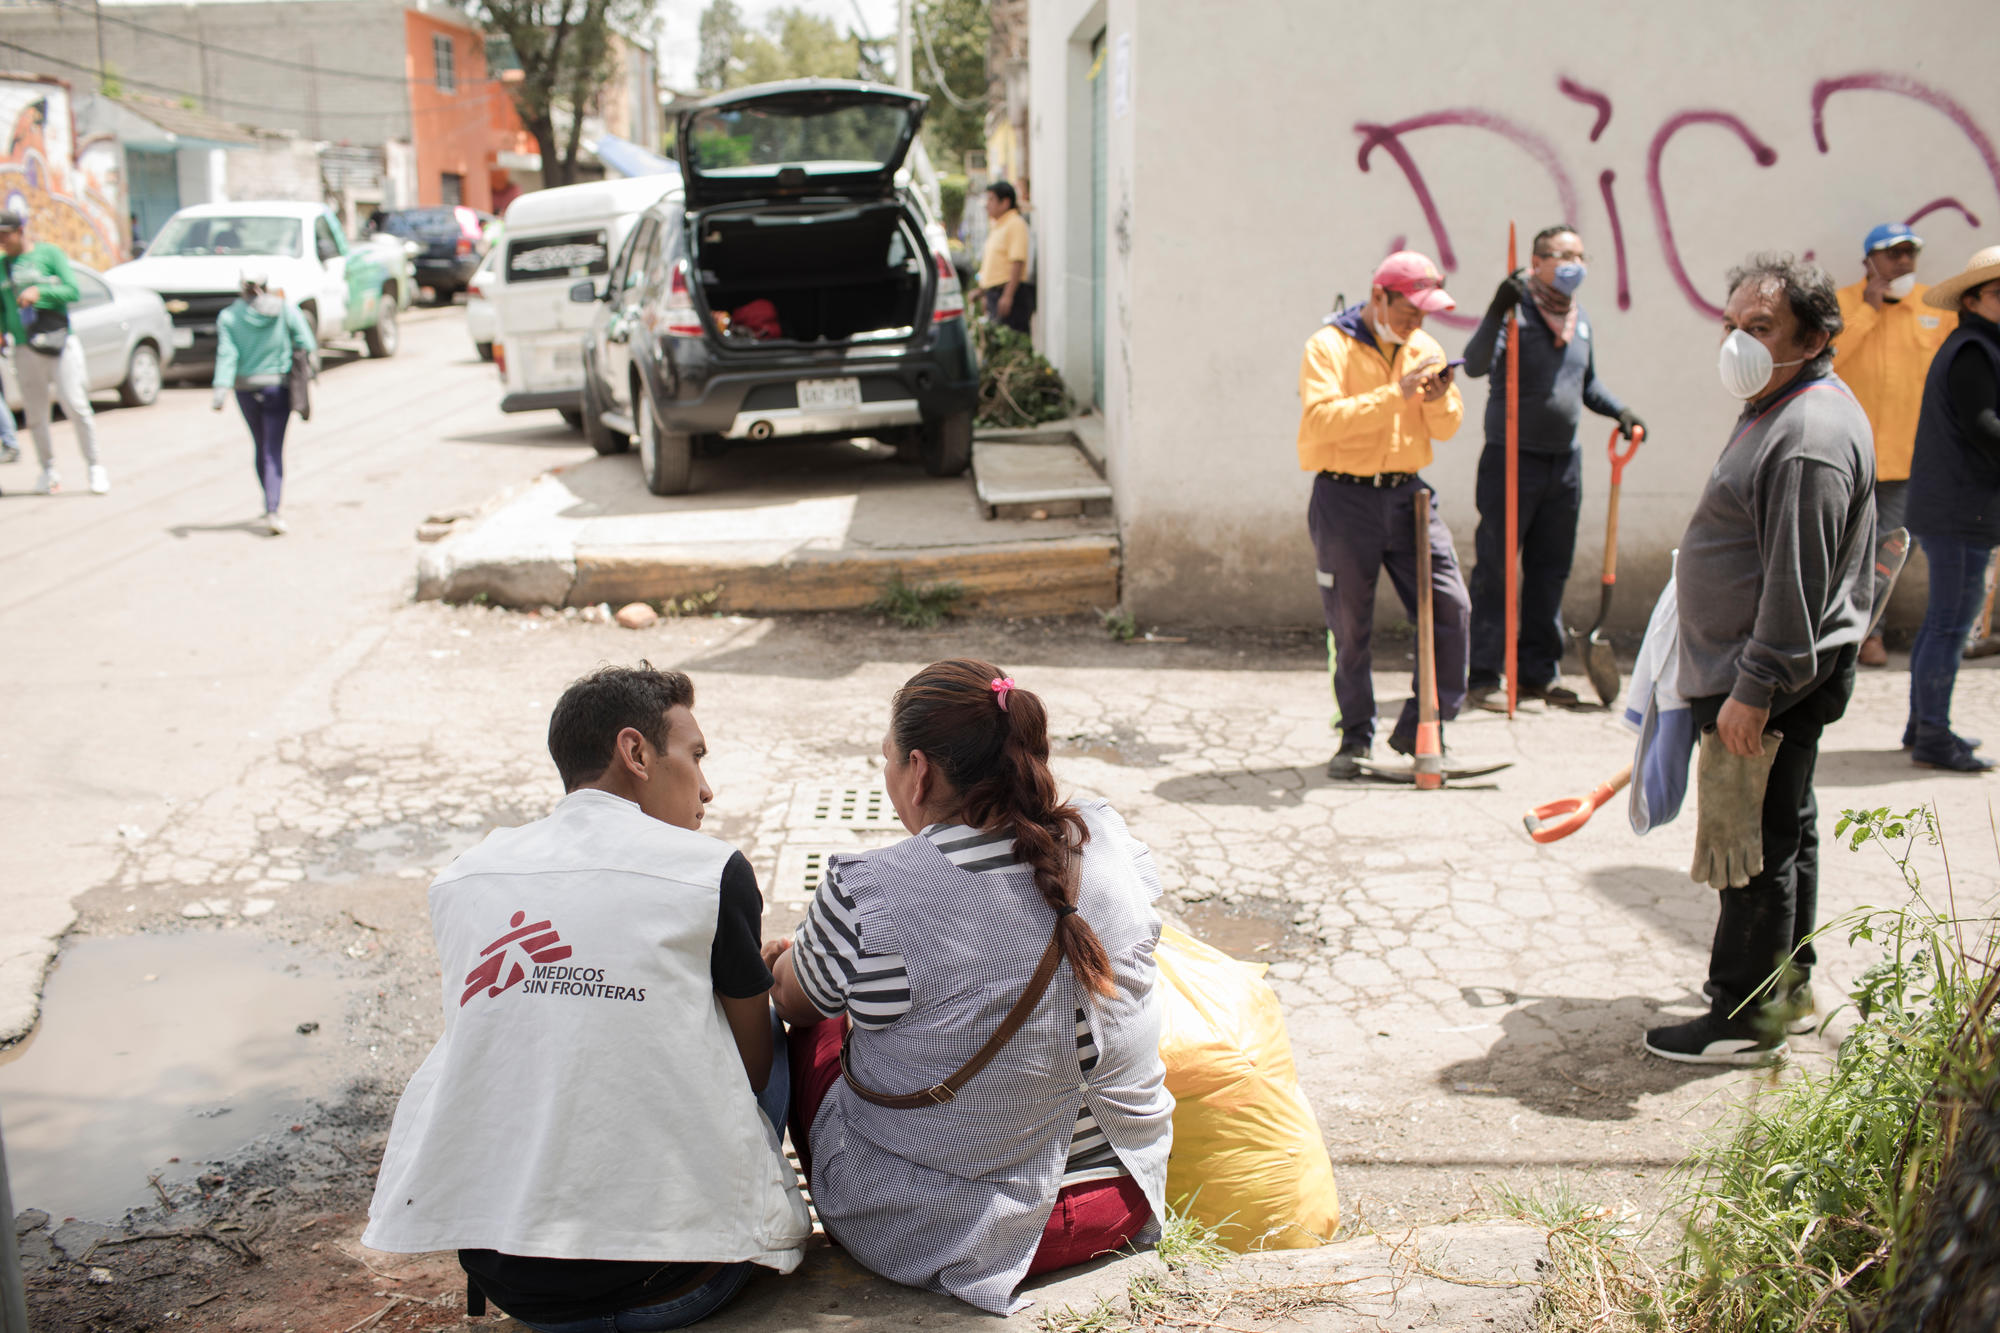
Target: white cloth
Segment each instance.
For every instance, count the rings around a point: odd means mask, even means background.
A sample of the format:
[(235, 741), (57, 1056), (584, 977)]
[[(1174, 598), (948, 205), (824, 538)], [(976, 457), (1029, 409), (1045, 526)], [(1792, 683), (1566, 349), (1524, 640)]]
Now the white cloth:
[(1679, 623), (1676, 580), (1670, 577), (1654, 608), (1631, 678), (1623, 720), (1639, 734), (1634, 753), (1627, 812), (1634, 832), (1642, 834), (1677, 817), (1687, 792), (1694, 741), (1692, 711), (1678, 690), (1679, 650)]
[(406, 1089), (394, 1119), (363, 1243), (395, 1253), (484, 1248), (520, 1256), (673, 1262), (752, 1262), (789, 1273), (812, 1228), (797, 1182), (756, 1102), (712, 985), (710, 966), (722, 870), (734, 849), (717, 840), (652, 819), (622, 798), (588, 789), (569, 794), (545, 820), (494, 834), (448, 867), (430, 889), (433, 924), (442, 971), (444, 1034)]

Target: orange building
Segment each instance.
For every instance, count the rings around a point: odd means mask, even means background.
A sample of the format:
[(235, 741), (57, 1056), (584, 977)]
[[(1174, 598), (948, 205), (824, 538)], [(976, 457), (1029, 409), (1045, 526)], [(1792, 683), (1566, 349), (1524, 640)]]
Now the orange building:
[(524, 130), (502, 79), (489, 75), (484, 31), (448, 9), (403, 10), (418, 206), (464, 205), (497, 214), (520, 190), (508, 165), (525, 161), (535, 153), (534, 140)]

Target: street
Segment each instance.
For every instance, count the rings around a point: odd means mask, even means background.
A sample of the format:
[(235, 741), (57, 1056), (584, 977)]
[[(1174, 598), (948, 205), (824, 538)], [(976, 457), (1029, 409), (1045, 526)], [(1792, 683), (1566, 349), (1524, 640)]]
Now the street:
[[(689, 617), (636, 633), (581, 617), (410, 601), (419, 523), (590, 455), (553, 415), (502, 418), (492, 369), (475, 361), (456, 310), (412, 312), (395, 360), (336, 359), (288, 448), (287, 537), (263, 537), (244, 426), (194, 389), (100, 418), (112, 493), (29, 498), (30, 462), (0, 470), (5, 576), (0, 625), (19, 679), (6, 704), (0, 786), (8, 817), (6, 1032), (27, 1030), (47, 941), (68, 934), (39, 1034), (0, 1056), (16, 1207), (50, 1214), (23, 1238), (33, 1301), (95, 1327), (138, 1328), (207, 1299), (203, 1326), (338, 1331), (380, 1306), (384, 1281), (411, 1296), (384, 1325), (455, 1323), (462, 1284), (451, 1261), (362, 1253), (356, 1240), (393, 1100), (437, 1033), (437, 971), (423, 899), (428, 877), (490, 827), (539, 817), (560, 793), (543, 746), (549, 708), (566, 682), (599, 662), (649, 659), (693, 674), (717, 798), (707, 829), (747, 850), (766, 892), (768, 935), (798, 921), (813, 853), (888, 839), (883, 823), (802, 820), (802, 796), (879, 785), (878, 747), (891, 691), (926, 660), (966, 654), (991, 658), (1050, 701), (1061, 779), (1112, 801), (1160, 857), (1174, 916), (1239, 957), (1271, 962), (1304, 1085), (1333, 1156), (1349, 1229), (1431, 1222), (1492, 1202), (1491, 1187), (1566, 1184), (1583, 1197), (1651, 1215), (1697, 1134), (1769, 1075), (1664, 1064), (1638, 1049), (1656, 1013), (1694, 1013), (1714, 910), (1711, 891), (1686, 879), (1695, 815), (1636, 840), (1618, 800), (1567, 841), (1539, 848), (1521, 832), (1524, 808), (1592, 787), (1628, 760), (1631, 736), (1606, 713), (1473, 714), (1450, 728), (1453, 750), (1515, 766), (1456, 792), (1329, 782), (1325, 653), (1320, 632), (1190, 632), (1187, 642), (1114, 643), (1094, 621), (961, 621), (914, 633), (867, 616)], [(1939, 803), (1960, 895), (1993, 889), (1986, 783), (1916, 770), (1894, 746), (1908, 686), (1901, 658), (1862, 677), (1853, 709), (1826, 737), (1819, 784), (1823, 833), (1844, 806)], [(1892, 868), (1828, 840), (1820, 918), (1899, 896)], [(1960, 678), (1958, 710), (1975, 734), (2000, 714), (2000, 676), (1980, 661)], [(123, 1242), (122, 1211), (150, 1203), (139, 1230), (213, 1222), (210, 1241)], [(1822, 1007), (1865, 960), (1841, 938), (1822, 952)], [(80, 476), (67, 426), (57, 425), (58, 463)], [(1382, 670), (1377, 693), (1398, 700), (1403, 682)], [(1809, 1062), (1831, 1037), (1794, 1044)]]

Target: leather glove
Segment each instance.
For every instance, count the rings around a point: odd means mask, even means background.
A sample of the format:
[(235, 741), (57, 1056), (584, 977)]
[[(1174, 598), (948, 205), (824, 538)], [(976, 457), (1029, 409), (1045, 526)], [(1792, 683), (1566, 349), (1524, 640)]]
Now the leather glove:
[(1717, 890), (1745, 887), (1763, 868), (1762, 811), (1770, 770), (1783, 739), (1780, 732), (1765, 731), (1763, 756), (1745, 759), (1730, 753), (1712, 725), (1702, 729), (1697, 767), (1698, 809), (1696, 844), (1689, 876)]
[(1641, 430), (1646, 429), (1645, 422), (1634, 412), (1628, 408), (1621, 411), (1616, 418), (1622, 434), (1625, 439), (1629, 441), (1633, 438), (1635, 428)]
[(1514, 272), (1501, 281), (1489, 305), (1488, 316), (1502, 318), (1526, 298), (1525, 269)]

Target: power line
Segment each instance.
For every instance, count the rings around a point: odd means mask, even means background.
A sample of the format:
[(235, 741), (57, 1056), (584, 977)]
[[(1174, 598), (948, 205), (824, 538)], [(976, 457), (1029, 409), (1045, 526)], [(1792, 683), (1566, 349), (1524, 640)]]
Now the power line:
[(930, 32), (921, 13), (917, 11), (913, 4), (911, 13), (913, 21), (921, 37), (927, 62), (934, 81), (939, 90), (953, 107), (962, 111), (975, 111), (984, 98), (969, 101), (960, 98), (950, 89), (941, 71), (933, 50)]
[[(439, 87), (437, 78), (425, 79), (329, 68), (308, 62), (300, 62), (220, 45), (207, 40), (145, 25), (107, 12), (101, 19), (143, 34), (197, 47), (204, 51), (321, 76), (408, 86), (413, 84)], [(81, 14), (97, 14), (76, 0), (47, 0), (57, 7)], [(482, 79), (456, 80), (457, 85), (499, 82), (490, 76)]]
[[(145, 80), (119, 75), (116, 81), (122, 84), (180, 98), (189, 98), (205, 106), (227, 107), (283, 115), (300, 114), (296, 109), (218, 97), (200, 98), (185, 88), (153, 83)], [(326, 118), (368, 118), (400, 120), (407, 114), (411, 118), (420, 115), (464, 111), (474, 104), (468, 103), (411, 109), (407, 112), (373, 110), (321, 111)], [(0, 48), (18, 51), (32, 60), (93, 76), (97, 73), (92, 67), (34, 50), (0, 36)], [(493, 85), (478, 95), (481, 100), (490, 100), (498, 86), (496, 81), (487, 81)]]

